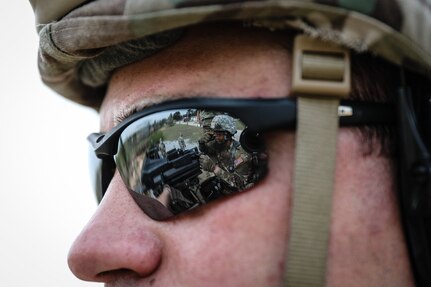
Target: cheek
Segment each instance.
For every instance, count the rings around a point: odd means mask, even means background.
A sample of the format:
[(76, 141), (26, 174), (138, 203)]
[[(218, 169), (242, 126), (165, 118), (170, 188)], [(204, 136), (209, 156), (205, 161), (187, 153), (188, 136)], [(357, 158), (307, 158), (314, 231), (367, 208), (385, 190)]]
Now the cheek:
[(274, 133), (269, 135), (266, 141), (267, 148), (269, 156), (269, 168), (270, 172), (269, 177), (270, 181), (274, 183), (282, 183), (283, 185), (287, 184), (290, 186), (285, 186), (285, 188), (289, 187), (289, 195), (291, 191), (290, 183), (293, 175), (294, 159), (295, 141), (295, 137), (294, 133)]
[[(194, 280), (204, 282), (209, 279), (213, 282), (226, 280), (232, 285), (232, 280), (245, 280), (233, 286), (278, 286), (283, 274), (283, 263), (286, 244), (288, 221), (288, 209), (290, 202), (293, 149), (293, 135), (271, 135), (268, 144), (268, 149), (270, 160), (268, 175), (263, 182), (250, 190), (232, 197), (217, 202), (192, 219), (170, 226), (172, 232), (176, 233), (176, 238), (169, 244), (170, 252), (174, 252), (178, 261), (172, 264), (183, 267), (196, 275)], [(210, 266), (209, 270), (201, 266)], [(181, 248), (177, 243), (181, 241)]]

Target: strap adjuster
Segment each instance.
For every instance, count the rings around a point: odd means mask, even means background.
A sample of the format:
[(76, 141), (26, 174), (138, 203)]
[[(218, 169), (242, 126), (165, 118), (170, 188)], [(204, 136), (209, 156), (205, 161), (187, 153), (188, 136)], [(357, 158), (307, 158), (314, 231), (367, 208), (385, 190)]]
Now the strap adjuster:
[(332, 43), (327, 42), (304, 35), (298, 35), (294, 40), (293, 59), (292, 92), (295, 94), (346, 97), (349, 95), (351, 87), (350, 57), (350, 53), (348, 49)]

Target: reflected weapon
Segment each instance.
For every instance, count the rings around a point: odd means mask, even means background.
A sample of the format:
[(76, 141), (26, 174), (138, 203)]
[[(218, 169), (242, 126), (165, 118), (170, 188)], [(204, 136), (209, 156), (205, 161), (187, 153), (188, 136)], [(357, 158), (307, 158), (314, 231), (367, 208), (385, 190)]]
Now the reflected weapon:
[(167, 152), (166, 158), (152, 159), (147, 158), (142, 169), (142, 184), (148, 189), (152, 189), (156, 194), (157, 197), (161, 192), (165, 184), (181, 189), (198, 184), (198, 175), (202, 173), (199, 162), (199, 152), (197, 148), (186, 149), (188, 150), (173, 149)]

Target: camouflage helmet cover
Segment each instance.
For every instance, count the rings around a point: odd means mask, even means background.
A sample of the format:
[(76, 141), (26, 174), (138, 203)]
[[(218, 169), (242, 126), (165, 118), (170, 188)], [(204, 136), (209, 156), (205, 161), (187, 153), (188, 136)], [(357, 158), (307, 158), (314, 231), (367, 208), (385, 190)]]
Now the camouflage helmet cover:
[[(132, 0), (72, 0), (66, 1), (30, 0), (35, 11), (40, 43), (38, 62), (40, 72), (43, 82), (60, 94), (77, 102), (89, 106), (98, 107), (105, 91), (105, 87), (111, 71), (131, 61), (144, 58), (173, 43), (180, 35), (179, 29), (187, 26), (211, 21), (240, 20), (255, 26), (263, 26), (271, 29), (282, 28), (298, 29), (312, 36), (344, 45), (359, 52), (370, 51), (394, 63), (427, 75), (431, 74), (431, 0), (258, 0)], [(113, 54), (134, 54), (137, 50), (139, 55), (132, 59), (122, 60), (122, 57), (112, 57)], [(102, 66), (103, 58), (119, 59)], [(128, 47), (123, 44), (132, 42)], [(139, 46), (135, 43), (139, 39)]]
[(227, 115), (216, 115), (211, 122), (211, 128), (213, 131), (224, 132), (228, 132), (232, 137), (237, 131), (235, 126), (235, 122), (233, 118)]

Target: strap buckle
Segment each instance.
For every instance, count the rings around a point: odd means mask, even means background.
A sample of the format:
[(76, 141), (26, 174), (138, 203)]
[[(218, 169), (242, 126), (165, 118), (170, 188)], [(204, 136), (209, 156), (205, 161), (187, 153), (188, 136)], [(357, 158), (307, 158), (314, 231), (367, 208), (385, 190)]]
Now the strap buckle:
[(350, 63), (350, 53), (348, 49), (340, 46), (304, 35), (298, 35), (294, 40), (293, 59), (292, 92), (295, 94), (301, 94), (327, 96), (348, 97), (351, 88)]

